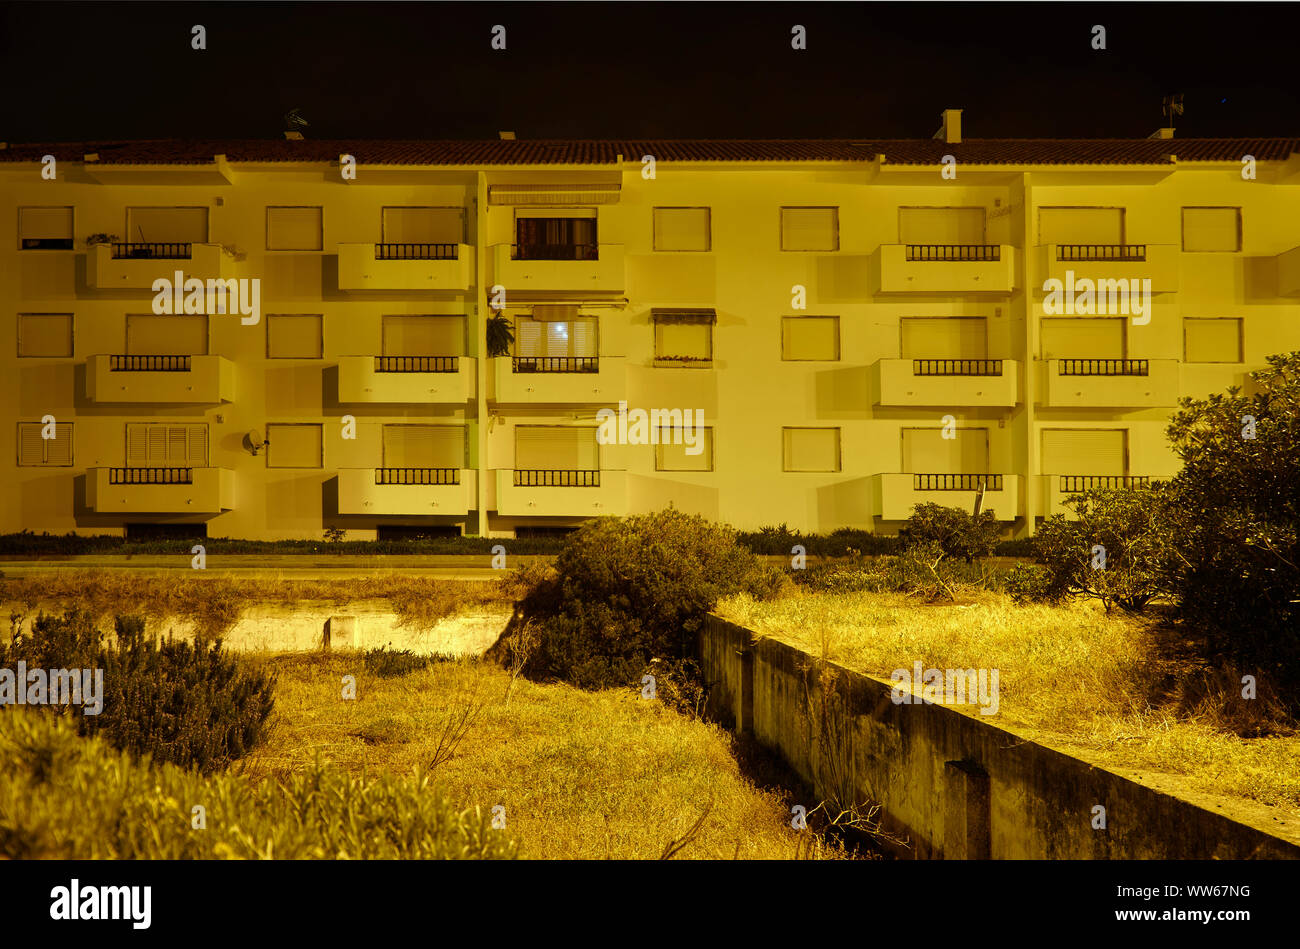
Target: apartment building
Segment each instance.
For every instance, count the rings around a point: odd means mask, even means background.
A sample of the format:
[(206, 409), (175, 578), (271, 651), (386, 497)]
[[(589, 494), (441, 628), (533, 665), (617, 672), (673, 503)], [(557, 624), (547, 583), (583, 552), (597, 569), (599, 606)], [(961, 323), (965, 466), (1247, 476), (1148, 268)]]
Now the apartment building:
[[(418, 529), (501, 536), (671, 505), (746, 528), (781, 522), (809, 532), (854, 527), (890, 532), (922, 501), (994, 510), (1008, 534), (1025, 535), (1079, 488), (1170, 476), (1177, 468), (1163, 431), (1176, 401), (1239, 385), (1270, 353), (1300, 349), (1300, 140), (962, 140), (956, 112), (935, 139), (889, 141), (159, 141), (0, 146), (0, 218), (15, 230), (0, 246), (0, 463), (5, 473), (0, 530), (121, 534), (181, 523), (208, 537), (317, 538), (334, 526), (359, 539)], [(666, 413), (614, 444), (600, 437), (601, 420), (620, 408), (701, 413), (693, 445), (679, 443)], [(1133, 311), (1053, 299), (1050, 281), (1149, 290)], [(176, 278), (245, 290), (217, 313), (208, 294), (170, 294)], [(489, 317), (508, 319), (514, 336), (504, 356), (489, 348)]]

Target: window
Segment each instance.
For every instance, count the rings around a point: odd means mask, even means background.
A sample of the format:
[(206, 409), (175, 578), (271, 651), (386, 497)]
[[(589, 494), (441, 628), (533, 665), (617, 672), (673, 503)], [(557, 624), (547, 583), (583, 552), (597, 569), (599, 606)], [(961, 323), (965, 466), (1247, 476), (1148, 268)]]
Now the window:
[(592, 426), (557, 426), (521, 425), (515, 427), (515, 468), (523, 470), (599, 470), (599, 445), (597, 441), (597, 428)]
[(652, 317), (655, 328), (655, 359), (659, 361), (704, 364), (710, 363), (713, 357), (712, 332), (716, 317), (715, 311), (707, 308), (696, 309), (652, 310)]
[(787, 207), (781, 209), (781, 250), (786, 251), (837, 251), (839, 246), (838, 227), (838, 207)]
[(383, 447), (383, 467), (394, 468), (463, 468), (466, 454), (466, 430), (463, 426), (415, 424), (385, 424), (382, 429)]
[(1043, 318), (1041, 325), (1042, 358), (1046, 360), (1079, 358), (1090, 359), (1126, 359), (1126, 318)]
[(465, 210), (459, 207), (388, 207), (382, 209), (382, 243), (416, 243), (459, 244), (465, 242)]
[(1044, 474), (1059, 475), (1121, 476), (1127, 474), (1126, 431), (1121, 429), (1048, 429), (1042, 431), (1042, 455), (1041, 468)]
[(23, 207), (19, 209), (19, 246), (20, 250), (44, 249), (73, 250), (73, 207), (67, 207)]
[(323, 357), (323, 315), (267, 315), (267, 357), (275, 358), (319, 359)]
[(205, 424), (128, 423), (126, 430), (126, 461), (128, 467), (166, 467), (170, 466), (203, 467), (207, 466), (208, 430)]
[(972, 245), (985, 243), (985, 223), (986, 213), (984, 207), (901, 207), (899, 211), (899, 242), (905, 244), (934, 245)]
[(133, 243), (203, 243), (208, 241), (208, 209), (204, 207), (128, 207), (127, 212), (127, 230), (124, 240)]
[(514, 257), (521, 260), (598, 260), (597, 218), (595, 209), (576, 209), (572, 210), (548, 209), (544, 211), (528, 211), (520, 210), (516, 212), (516, 241)]
[(840, 428), (814, 428), (788, 427), (783, 429), (784, 470), (788, 472), (832, 472), (841, 470), (840, 445)]
[(321, 468), (323, 464), (323, 426), (319, 423), (300, 424), (268, 424), (266, 435), (267, 468)]
[(983, 359), (987, 357), (987, 335), (986, 320), (982, 317), (919, 318), (905, 317), (900, 320), (901, 342), (900, 354), (903, 358), (920, 359)]
[(835, 361), (840, 359), (839, 317), (833, 316), (788, 317), (782, 317), (782, 359), (793, 361)]
[(655, 251), (675, 251), (706, 252), (711, 250), (711, 210), (707, 207), (666, 207), (653, 209), (653, 247)]
[(208, 355), (208, 317), (204, 315), (176, 315), (128, 314), (126, 318), (126, 353), (133, 355)]
[(1183, 232), (1182, 249), (1187, 252), (1236, 252), (1241, 250), (1242, 231), (1240, 207), (1183, 207), (1182, 212), (1182, 226)]
[(952, 438), (945, 438), (943, 428), (902, 429), (902, 459), (904, 472), (918, 474), (989, 474), (988, 431), (982, 428), (951, 430)]
[[(698, 471), (707, 472), (713, 470), (713, 429), (709, 427), (693, 429), (692, 435), (695, 445), (686, 445), (683, 430), (674, 428), (660, 428), (659, 433), (659, 442), (655, 447), (655, 466), (657, 471)], [(696, 453), (692, 454), (688, 449), (693, 449)], [(683, 443), (675, 444), (674, 439)]]
[(1039, 209), (1039, 244), (1072, 244), (1119, 245), (1125, 242), (1125, 209), (1116, 207), (1044, 207)]
[(18, 314), (18, 357), (72, 358), (74, 351), (73, 314)]
[(18, 427), (18, 466), (69, 467), (73, 462), (73, 423), (55, 423), (52, 428), (52, 438), (44, 438), (43, 433), (46, 429), (46, 424), (39, 422), (19, 422)]
[(1241, 319), (1231, 318), (1210, 319), (1186, 318), (1184, 322), (1185, 348), (1185, 361), (1199, 363), (1239, 363), (1243, 361), (1243, 323)]
[(267, 206), (267, 250), (292, 251), (319, 251), (323, 249), (322, 207), (303, 207)]
[(519, 315), (515, 321), (514, 355), (521, 357), (571, 357), (596, 358), (599, 352), (597, 317), (577, 316), (577, 306), (536, 306), (531, 316)]
[(465, 350), (465, 318), (461, 316), (405, 315), (384, 315), (381, 320), (382, 328), (381, 353), (386, 356), (462, 356)]

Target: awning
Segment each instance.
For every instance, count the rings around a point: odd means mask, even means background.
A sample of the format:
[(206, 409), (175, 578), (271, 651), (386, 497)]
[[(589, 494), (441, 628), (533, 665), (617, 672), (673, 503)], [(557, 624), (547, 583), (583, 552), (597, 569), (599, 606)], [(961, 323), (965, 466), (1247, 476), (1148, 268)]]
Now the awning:
[(579, 305), (563, 304), (565, 305), (534, 305), (532, 309), (532, 318), (537, 321), (550, 322), (569, 322), (575, 320), (578, 316)]
[(617, 183), (582, 183), (578, 184), (543, 184), (489, 185), (488, 204), (495, 205), (535, 206), (540, 205), (593, 205), (618, 203), (621, 185)]
[(671, 323), (702, 324), (716, 324), (716, 311), (712, 308), (687, 308), (665, 309), (653, 308), (652, 313), (653, 322)]

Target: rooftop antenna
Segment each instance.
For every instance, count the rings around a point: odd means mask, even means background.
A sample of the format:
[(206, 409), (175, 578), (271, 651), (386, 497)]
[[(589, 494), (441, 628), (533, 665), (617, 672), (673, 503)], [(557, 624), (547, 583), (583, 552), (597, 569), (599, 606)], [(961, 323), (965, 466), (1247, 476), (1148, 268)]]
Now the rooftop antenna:
[(301, 140), (303, 137), (301, 130), (309, 126), (309, 124), (303, 116), (298, 108), (294, 108), (284, 115), (284, 121), (286, 125), (285, 138), (293, 140)]
[(1173, 116), (1184, 114), (1183, 93), (1163, 97), (1162, 110), (1162, 114), (1164, 115), (1167, 127), (1173, 127)]

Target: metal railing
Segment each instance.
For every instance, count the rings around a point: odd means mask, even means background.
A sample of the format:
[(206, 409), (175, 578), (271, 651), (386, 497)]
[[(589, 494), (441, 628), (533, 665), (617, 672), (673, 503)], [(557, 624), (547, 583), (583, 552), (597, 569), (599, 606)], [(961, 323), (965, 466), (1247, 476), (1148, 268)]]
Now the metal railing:
[(1142, 262), (1146, 260), (1146, 245), (1108, 244), (1059, 244), (1057, 248), (1057, 261), (1119, 261)]
[(999, 359), (913, 359), (913, 374), (919, 376), (1001, 376), (1003, 372), (1003, 361)]
[(548, 487), (554, 486), (577, 487), (600, 487), (600, 470), (514, 469), (514, 486), (535, 487), (539, 486)]
[(193, 468), (142, 467), (109, 468), (109, 484), (193, 484)]
[(1063, 359), (1059, 361), (1058, 374), (1062, 376), (1149, 376), (1149, 361), (1145, 359)]
[(398, 243), (375, 243), (375, 260), (458, 260), (459, 244), (451, 243), (418, 243), (400, 242)]
[(519, 373), (595, 373), (599, 371), (599, 358), (594, 356), (535, 357), (525, 356), (514, 356), (512, 360), (512, 372)]
[(400, 468), (389, 467), (375, 469), (375, 485), (459, 485), (461, 468)]
[(512, 244), (512, 259), (523, 260), (598, 261), (599, 245), (595, 243), (571, 243), (561, 244), (539, 243)]
[(1145, 476), (1097, 476), (1061, 475), (1060, 482), (1060, 492), (1073, 494), (1095, 489), (1140, 488), (1149, 486), (1150, 478)]
[(973, 262), (977, 261), (992, 262), (1000, 260), (1000, 245), (991, 244), (906, 244), (906, 260), (911, 261), (946, 261)]
[(112, 247), (112, 259), (189, 259), (192, 255), (192, 244), (179, 242), (143, 242), (121, 243), (113, 242)]
[(109, 355), (109, 368), (111, 372), (131, 371), (150, 372), (183, 372), (191, 370), (191, 355)]
[(920, 491), (977, 491), (982, 482), (986, 490), (999, 491), (1003, 489), (1003, 476), (999, 474), (914, 474), (913, 489)]
[(380, 373), (453, 373), (458, 371), (458, 357), (454, 356), (375, 356), (374, 371)]

